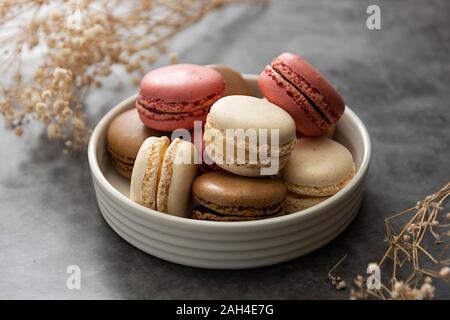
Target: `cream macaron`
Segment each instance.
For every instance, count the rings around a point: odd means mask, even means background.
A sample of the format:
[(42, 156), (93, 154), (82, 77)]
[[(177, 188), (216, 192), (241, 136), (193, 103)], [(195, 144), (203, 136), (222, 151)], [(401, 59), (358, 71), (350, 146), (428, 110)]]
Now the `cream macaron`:
[(294, 147), (296, 139), (296, 132), (294, 120), (286, 111), (267, 101), (259, 98), (241, 95), (234, 95), (221, 98), (213, 105), (207, 117), (204, 134), (205, 152), (220, 168), (238, 175), (254, 177), (277, 174), (286, 163)]
[(186, 217), (190, 214), (188, 209), (192, 184), (196, 176), (196, 166), (194, 160), (196, 156), (196, 149), (192, 143), (176, 138), (171, 143), (168, 137), (151, 137), (145, 140), (138, 152), (132, 172), (130, 188), (130, 199), (149, 208), (173, 215), (177, 216)]
[(323, 201), (340, 190), (351, 180), (355, 173), (355, 167), (352, 155), (348, 149), (341, 144), (326, 137), (320, 137), (318, 138), (304, 138), (298, 139), (294, 149), (288, 162), (282, 171), (282, 175), (288, 190), (288, 195), (286, 201), (286, 211), (290, 213), (302, 210), (315, 205)]

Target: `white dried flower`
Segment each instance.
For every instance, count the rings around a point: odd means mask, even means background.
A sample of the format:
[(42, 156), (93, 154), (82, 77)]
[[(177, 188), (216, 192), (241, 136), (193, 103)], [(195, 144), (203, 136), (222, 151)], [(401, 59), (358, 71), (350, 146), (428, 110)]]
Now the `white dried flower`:
[(85, 124), (83, 120), (79, 118), (73, 118), (72, 121), (72, 125), (75, 129), (82, 130), (85, 128)]
[(52, 97), (52, 92), (49, 90), (44, 90), (41, 95), (41, 98), (44, 100)]
[(450, 268), (448, 267), (444, 267), (440, 270), (439, 274), (441, 278), (442, 277), (445, 280), (450, 280)]
[(429, 299), (433, 299), (434, 297), (435, 287), (434, 287), (429, 283), (424, 283), (421, 288), (420, 291), (425, 298)]
[(61, 128), (57, 125), (58, 124), (52, 123), (48, 125), (47, 130), (47, 136), (51, 139), (59, 138), (61, 134)]
[(35, 108), (35, 109), (38, 115), (41, 114), (42, 114), (46, 111), (47, 107), (47, 105), (45, 103), (40, 102), (36, 103)]

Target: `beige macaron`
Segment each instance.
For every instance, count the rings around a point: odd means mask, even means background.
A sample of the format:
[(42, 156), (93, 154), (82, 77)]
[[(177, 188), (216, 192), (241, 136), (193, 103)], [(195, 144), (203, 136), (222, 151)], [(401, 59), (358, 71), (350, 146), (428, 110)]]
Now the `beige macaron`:
[(291, 116), (284, 110), (265, 100), (249, 96), (235, 95), (220, 98), (212, 107), (206, 121), (204, 134), (205, 152), (222, 169), (238, 175), (254, 177), (277, 174), (286, 163), (295, 144), (296, 136), (295, 123)]
[[(325, 137), (332, 139), (333, 139), (334, 135), (335, 135), (336, 129), (337, 124), (333, 125), (326, 131), (320, 136)], [(303, 138), (306, 136), (304, 136), (300, 133), (297, 130), (297, 138)]]
[(186, 217), (190, 214), (188, 209), (189, 205), (191, 188), (193, 182), (196, 176), (196, 166), (194, 161), (196, 149), (192, 143), (176, 138), (172, 142), (166, 137), (150, 137), (144, 141), (137, 155), (131, 178), (130, 191), (130, 199), (149, 208), (173, 215)]
[(287, 205), (287, 211), (291, 213), (297, 211), (305, 209), (323, 201), (340, 190), (351, 180), (355, 173), (355, 167), (352, 155), (349, 150), (341, 144), (326, 137), (321, 137), (317, 138), (304, 138), (298, 139), (294, 149), (288, 162), (281, 173), (288, 190)]
[(217, 71), (222, 75), (225, 80), (225, 89), (224, 96), (235, 95), (251, 95), (250, 89), (247, 83), (239, 72), (224, 65), (216, 64), (206, 66), (213, 69)]

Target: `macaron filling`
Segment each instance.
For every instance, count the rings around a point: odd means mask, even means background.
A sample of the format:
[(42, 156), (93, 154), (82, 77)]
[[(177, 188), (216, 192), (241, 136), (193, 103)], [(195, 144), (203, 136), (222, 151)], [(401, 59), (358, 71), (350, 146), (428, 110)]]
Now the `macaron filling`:
[(208, 209), (223, 215), (242, 216), (263, 216), (276, 214), (284, 211), (284, 198), (282, 201), (266, 206), (259, 207), (257, 206), (243, 206), (233, 205), (235, 206), (227, 205), (223, 205), (218, 203), (214, 203), (201, 198), (197, 196), (194, 196), (194, 199), (204, 207), (208, 208)]
[(329, 196), (333, 195), (344, 187), (352, 179), (355, 174), (355, 169), (354, 164), (352, 171), (343, 179), (337, 183), (332, 185), (316, 185), (318, 186), (310, 185), (299, 185), (289, 182), (290, 181), (285, 181), (286, 186), (289, 192), (294, 193), (299, 195), (314, 196)]
[(163, 100), (159, 98), (151, 97), (147, 97), (139, 93), (137, 100), (138, 104), (152, 112), (162, 114), (169, 113), (192, 112), (201, 109), (210, 108), (212, 104), (223, 96), (223, 90), (221, 91), (207, 96), (207, 97), (193, 101), (172, 101), (168, 102)]
[(122, 162), (121, 161), (114, 158), (112, 158), (111, 161), (113, 166), (119, 174), (126, 178), (131, 178), (131, 176), (133, 168), (133, 164), (130, 164)]
[(136, 101), (136, 107), (140, 115), (151, 120), (156, 121), (177, 121), (185, 119), (189, 119), (193, 117), (198, 118), (205, 118), (209, 111), (210, 106), (206, 108), (203, 108), (187, 112), (181, 112), (175, 113), (169, 112), (165, 112), (155, 108), (147, 107), (141, 105), (140, 101)]
[(115, 150), (110, 146), (108, 144), (107, 149), (108, 151), (115, 160), (120, 162), (124, 164), (131, 165), (131, 167), (134, 163), (135, 159), (135, 157), (128, 157), (121, 155)]
[(230, 215), (223, 214), (216, 211), (210, 209), (202, 205), (199, 205), (193, 208), (192, 215), (193, 219), (201, 220), (220, 221), (248, 221), (264, 219), (271, 218), (279, 216), (286, 214), (285, 213), (284, 209), (280, 209), (279, 212), (273, 214), (267, 215), (246, 216)]

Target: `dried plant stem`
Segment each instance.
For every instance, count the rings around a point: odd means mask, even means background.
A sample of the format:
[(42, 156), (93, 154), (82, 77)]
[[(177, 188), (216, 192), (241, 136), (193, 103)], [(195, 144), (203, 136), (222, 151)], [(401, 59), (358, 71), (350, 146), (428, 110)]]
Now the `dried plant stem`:
[(347, 286), (346, 285), (345, 281), (342, 280), (340, 276), (334, 276), (333, 273), (336, 268), (338, 268), (341, 263), (347, 258), (347, 254), (346, 254), (329, 270), (328, 274), (328, 277), (331, 282), (333, 285), (337, 290), (341, 290), (345, 288)]
[[(351, 290), (350, 299), (365, 299), (370, 296), (382, 299), (430, 299), (434, 297), (434, 288), (431, 284), (433, 277), (445, 280), (450, 280), (450, 273), (448, 253), (450, 246), (448, 242), (450, 236), (449, 223), (439, 223), (446, 219), (450, 220), (450, 213), (444, 214), (444, 206), (450, 197), (450, 181), (443, 188), (419, 202), (413, 207), (385, 219), (386, 239), (389, 245), (379, 262), (377, 267), (386, 269), (391, 268), (391, 274), (388, 287), (380, 282), (380, 289), (371, 289), (363, 285), (363, 276), (358, 276), (354, 281), (356, 287)], [(432, 253), (428, 247), (429, 242), (435, 245), (446, 244), (438, 255)], [(424, 263), (430, 263), (438, 267), (435, 269), (423, 268)], [(400, 228), (396, 227), (400, 224)]]
[[(236, 0), (137, 0), (132, 2), (123, 0), (108, 1), (102, 0), (55, 0), (51, 1), (35, 0), (3, 0), (0, 4), (0, 71), (3, 83), (0, 83), (0, 112), (3, 116), (7, 125), (19, 135), (23, 133), (24, 124), (35, 119), (46, 126), (48, 138), (64, 140), (65, 149), (70, 151), (84, 149), (91, 129), (86, 125), (86, 108), (82, 105), (90, 87), (101, 88), (103, 80), (114, 72), (113, 67), (122, 66), (126, 72), (132, 75), (132, 81), (135, 85), (151, 64), (155, 62), (159, 56), (169, 54), (172, 62), (175, 56), (169, 53), (166, 47), (166, 42), (181, 31), (197, 22), (209, 12), (228, 4), (247, 2), (264, 2), (259, 0), (240, 1)], [(25, 79), (22, 70), (22, 56), (37, 48), (43, 59), (31, 76)]]

